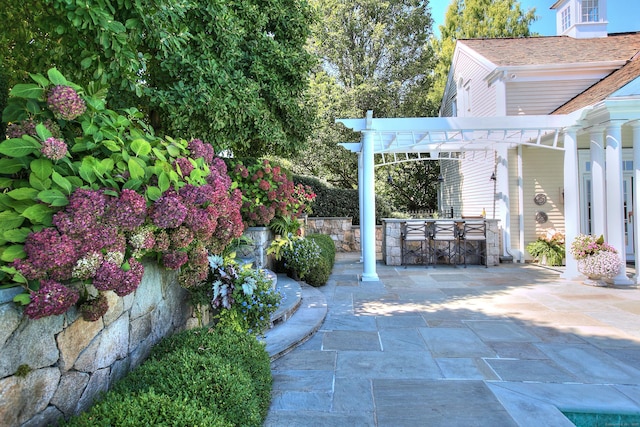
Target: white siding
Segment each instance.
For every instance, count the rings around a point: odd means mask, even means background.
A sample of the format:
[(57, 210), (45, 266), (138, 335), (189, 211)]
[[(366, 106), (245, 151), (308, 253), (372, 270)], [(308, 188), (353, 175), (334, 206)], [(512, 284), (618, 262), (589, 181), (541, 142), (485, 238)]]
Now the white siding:
[(506, 103), (507, 115), (544, 115), (550, 113), (595, 83), (598, 80), (557, 80), (559, 81), (512, 82), (506, 84)]
[(494, 152), (466, 152), (465, 159), (458, 161), (441, 161), (441, 170), (445, 180), (443, 187), (443, 210), (448, 211), (453, 206), (455, 216), (480, 216), (484, 208), (488, 218), (493, 218), (494, 206), (494, 186), (495, 182), (490, 179), (494, 169)]
[[(563, 152), (548, 149), (531, 147), (523, 147), (523, 162), (526, 166), (523, 172), (524, 216), (524, 233), (525, 245), (550, 230), (554, 230), (561, 233), (565, 233), (564, 218), (564, 202), (562, 197), (563, 185)], [(539, 193), (546, 194), (547, 200), (544, 205), (539, 206), (534, 203), (534, 196)], [(543, 224), (536, 223), (536, 214), (540, 211), (546, 213), (549, 221)], [(526, 252), (525, 259), (531, 259), (530, 255)]]

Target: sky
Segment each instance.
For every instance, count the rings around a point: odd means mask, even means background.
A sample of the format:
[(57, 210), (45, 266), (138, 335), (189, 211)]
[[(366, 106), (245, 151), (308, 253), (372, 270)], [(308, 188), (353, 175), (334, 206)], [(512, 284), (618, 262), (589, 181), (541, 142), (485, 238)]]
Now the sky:
[[(609, 33), (640, 31), (640, 0), (607, 0), (607, 16), (608, 24), (607, 29)], [(545, 36), (556, 35), (556, 31), (555, 10), (549, 9), (555, 2), (555, 0), (520, 0), (521, 7), (525, 10), (535, 7), (539, 19), (530, 26), (532, 31)], [(430, 0), (430, 4), (432, 9), (432, 16), (435, 22), (434, 29), (434, 33), (439, 37), (439, 31), (438, 26), (443, 23), (447, 8), (451, 1), (447, 0)]]

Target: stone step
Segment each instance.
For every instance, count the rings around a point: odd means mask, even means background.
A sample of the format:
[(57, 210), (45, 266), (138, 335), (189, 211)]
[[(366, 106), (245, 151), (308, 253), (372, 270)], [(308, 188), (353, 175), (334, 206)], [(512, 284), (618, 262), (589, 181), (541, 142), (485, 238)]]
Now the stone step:
[(289, 295), (277, 312), (273, 314), (273, 319), (277, 316), (279, 320), (274, 322), (274, 327), (265, 332), (263, 340), (266, 344), (266, 349), (272, 361), (284, 355), (306, 341), (320, 328), (327, 314), (327, 305), (325, 296), (317, 289), (304, 283), (300, 283), (283, 275), (278, 275), (278, 282), (285, 295), (290, 294), (295, 301), (298, 295), (300, 299), (297, 304), (289, 302)]
[(284, 275), (279, 276), (273, 273), (275, 282), (283, 296), (281, 303), (277, 310), (272, 314), (271, 319), (272, 327), (289, 319), (289, 318), (299, 307), (302, 300), (302, 293), (300, 284), (296, 281)]

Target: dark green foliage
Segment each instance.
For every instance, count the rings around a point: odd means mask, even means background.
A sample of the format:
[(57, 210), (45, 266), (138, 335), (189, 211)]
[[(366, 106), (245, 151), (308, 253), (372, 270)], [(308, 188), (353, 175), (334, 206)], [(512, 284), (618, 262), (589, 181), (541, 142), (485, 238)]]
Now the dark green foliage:
[(329, 262), (326, 258), (321, 256), (316, 261), (307, 274), (304, 279), (305, 282), (310, 285), (315, 287), (319, 287), (325, 285), (330, 277), (331, 269)]
[(321, 250), (321, 254), (329, 263), (330, 268), (333, 268), (335, 261), (336, 250), (334, 242), (330, 236), (325, 234), (308, 234), (306, 237), (313, 240), (317, 243)]
[(312, 286), (317, 287), (325, 285), (327, 282), (331, 273), (335, 260), (335, 244), (330, 236), (322, 234), (309, 234), (305, 238), (315, 241), (320, 248), (320, 255), (310, 269), (304, 279), (306, 283)]
[(154, 347), (148, 360), (117, 383), (110, 392), (87, 412), (71, 419), (66, 425), (73, 426), (207, 426), (262, 426), (270, 401), (270, 391), (272, 382), (268, 354), (254, 336), (236, 334), (225, 330), (198, 328), (167, 337)]
[[(316, 178), (294, 175), (293, 179), (295, 184), (301, 183), (305, 185), (309, 185), (316, 194), (316, 198), (312, 208), (313, 210), (310, 216), (323, 217), (351, 217), (354, 225), (359, 224), (359, 200), (358, 191), (354, 189), (331, 188)], [(382, 218), (390, 217), (392, 209), (380, 198), (376, 196), (376, 220), (379, 224)]]
[[(8, 77), (3, 67), (0, 64), (0, 112), (3, 111), (7, 104), (7, 100), (9, 91)], [(7, 124), (0, 120), (0, 140), (4, 139)]]

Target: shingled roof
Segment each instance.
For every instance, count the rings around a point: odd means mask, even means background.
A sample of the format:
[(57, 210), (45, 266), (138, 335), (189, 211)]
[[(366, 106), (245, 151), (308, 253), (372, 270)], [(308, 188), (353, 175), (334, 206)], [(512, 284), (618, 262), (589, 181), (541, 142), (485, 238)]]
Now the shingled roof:
[(558, 36), (515, 38), (474, 39), (462, 39), (458, 41), (482, 55), (497, 66), (510, 66), (581, 63), (619, 61), (628, 61), (640, 50), (640, 32), (608, 34), (608, 37), (579, 39), (566, 36)]
[(586, 106), (592, 105), (604, 100), (613, 93), (627, 84), (640, 76), (640, 60), (637, 56), (621, 68), (613, 72), (551, 113), (552, 114), (568, 114)]

